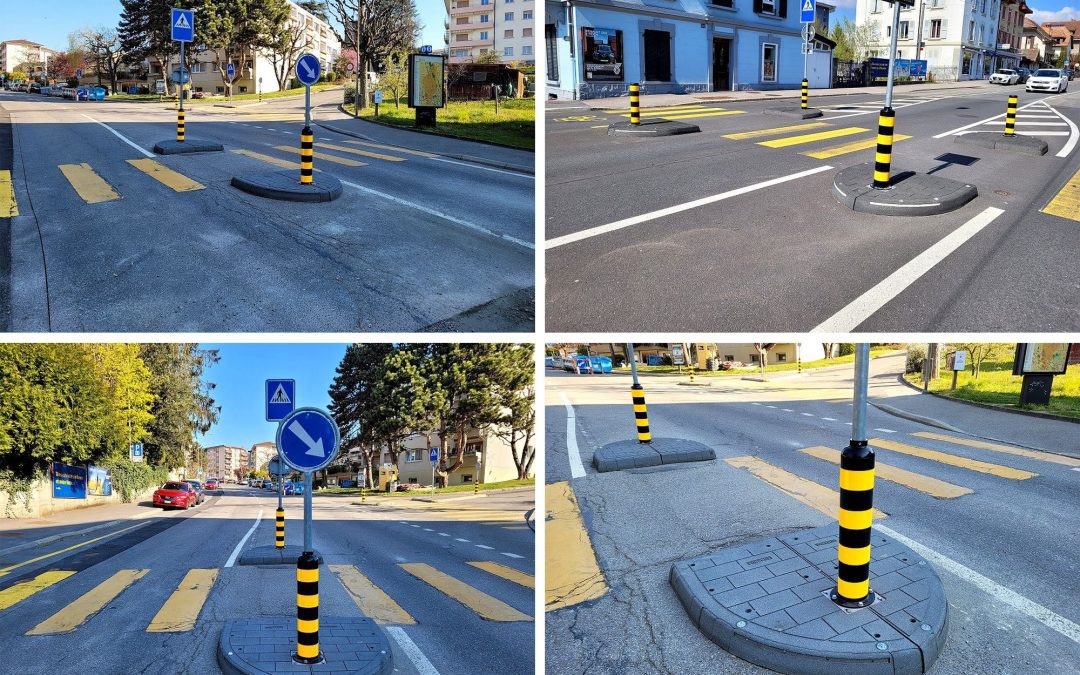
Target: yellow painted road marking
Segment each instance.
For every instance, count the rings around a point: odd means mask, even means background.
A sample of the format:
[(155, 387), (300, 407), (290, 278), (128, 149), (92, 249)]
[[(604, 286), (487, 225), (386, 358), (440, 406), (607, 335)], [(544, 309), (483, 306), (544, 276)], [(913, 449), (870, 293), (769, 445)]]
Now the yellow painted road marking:
[(375, 585), (353, 565), (329, 565), (331, 571), (335, 573), (358, 607), (364, 614), (379, 624), (416, 624), (415, 619), (379, 587)]
[(174, 592), (160, 609), (146, 629), (147, 632), (179, 632), (192, 630), (218, 575), (218, 569), (190, 569)]
[(532, 617), (519, 611), (507, 604), (424, 563), (404, 563), (399, 565), (404, 570), (471, 609), (485, 620), (504, 622), (521, 621), (531, 621)]
[(973, 439), (966, 438), (931, 432), (917, 432), (910, 434), (918, 437), (934, 439), (946, 442), (1011, 454), (1037, 460), (1060, 464), (1072, 467), (1080, 467), (1080, 459), (1038, 451), (1029, 450), (1008, 445)]
[(1042, 210), (1045, 213), (1080, 222), (1080, 172), (1078, 170)]
[(351, 148), (326, 143), (316, 142), (314, 146), (320, 148), (334, 150), (387, 161), (398, 162), (408, 161), (404, 158)]
[(343, 142), (357, 145), (395, 151), (401, 153), (431, 158), (432, 157), (437, 157), (438, 155), (431, 153), (403, 148), (395, 146), (374, 143), (355, 140), (347, 140)]
[(10, 170), (0, 170), (0, 218), (4, 218), (13, 217), (19, 215), (17, 202), (16, 202)]
[[(327, 154), (319, 154), (317, 158), (320, 161), (326, 161), (352, 167), (358, 167), (367, 166), (366, 163), (353, 160), (346, 158), (342, 158)], [(298, 153), (299, 149), (291, 146), (275, 146), (275, 149), (286, 152)]]
[(205, 189), (205, 186), (175, 171), (152, 159), (127, 160), (131, 165), (177, 192), (184, 192)]
[(868, 441), (873, 446), (878, 447), (978, 472), (1016, 480), (1025, 480), (1037, 476), (1036, 473), (966, 458), (932, 450), (917, 447), (886, 439), (875, 439)]
[(546, 586), (545, 611), (551, 611), (599, 598), (608, 592), (606, 581), (600, 568), (575, 496), (568, 482), (564, 481), (545, 485), (545, 505), (547, 516), (545, 527), (546, 550), (550, 553), (545, 562)]
[(833, 138), (867, 132), (868, 129), (857, 127), (847, 127), (836, 129), (814, 133), (804, 134), (766, 141), (761, 141), (756, 144), (773, 148), (781, 148)]
[[(726, 458), (725, 462), (735, 467), (747, 469), (750, 473), (779, 489), (797, 500), (835, 520), (839, 513), (839, 493), (824, 486), (791, 473), (783, 469), (752, 456), (741, 456), (732, 458)], [(876, 520), (884, 518), (888, 515), (874, 507), (872, 516)]]
[[(297, 162), (292, 162), (275, 157), (243, 149), (232, 149), (231, 152), (269, 163), (282, 168), (291, 169), (299, 169), (301, 165)], [(320, 171), (317, 167), (314, 171)]]
[(669, 114), (661, 116), (664, 119), (669, 120), (673, 120), (708, 117), (713, 116), (744, 114), (746, 111), (734, 110), (724, 110), (726, 111), (700, 113), (680, 114)]
[(86, 163), (80, 164), (65, 164), (58, 167), (82, 199), (89, 204), (118, 200), (122, 197)]
[[(881, 463), (876, 461), (875, 468), (875, 476), (880, 479), (887, 480), (924, 493), (939, 499), (952, 499), (974, 492), (970, 488), (959, 486), (934, 478)], [(800, 451), (817, 458), (839, 464), (840, 460), (840, 451), (835, 449), (821, 446), (800, 449)]]
[(26, 635), (38, 635), (71, 632), (105, 607), (124, 590), (147, 573), (147, 568), (137, 570), (120, 570), (91, 590), (79, 597), (71, 603), (26, 633)]
[[(871, 148), (877, 147), (877, 138), (872, 138), (824, 148), (820, 150), (804, 152), (803, 155), (820, 159), (827, 159), (836, 156)], [(895, 134), (893, 137), (893, 143), (911, 138), (907, 135)]]
[(148, 524), (147, 521), (103, 535), (69, 547), (42, 555), (7, 567), (0, 570), (0, 576), (3, 576), (15, 569), (73, 550), (136, 528)]
[(468, 564), (510, 581), (529, 588), (535, 588), (535, 580), (534, 576), (496, 562), (486, 561), (469, 561)]
[[(641, 109), (644, 115), (644, 112), (671, 111), (690, 110), (711, 107), (701, 104), (683, 104), (671, 106), (658, 106), (642, 107)], [(622, 108), (620, 109), (610, 109), (602, 111), (610, 114), (625, 113), (629, 113), (629, 108)]]
[[(666, 117), (670, 115), (677, 115), (697, 113), (721, 112), (727, 109), (701, 106), (691, 106), (682, 109), (664, 110), (644, 110), (640, 112), (640, 117)], [(630, 113), (625, 110), (618, 114), (623, 117), (629, 117)]]
[(0, 611), (1, 611), (42, 590), (74, 574), (74, 571), (47, 571), (34, 578), (20, 582), (0, 591)]
[(727, 134), (722, 137), (732, 140), (742, 140), (797, 131), (830, 126), (827, 122), (813, 122), (804, 124), (782, 127)]

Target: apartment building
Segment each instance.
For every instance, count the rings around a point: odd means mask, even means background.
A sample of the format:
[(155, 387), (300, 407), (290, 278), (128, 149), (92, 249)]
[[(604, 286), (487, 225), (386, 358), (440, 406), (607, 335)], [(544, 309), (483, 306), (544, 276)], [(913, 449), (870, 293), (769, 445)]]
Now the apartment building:
[(1002, 0), (998, 27), (996, 51), (998, 55), (996, 67), (1016, 68), (1020, 66), (1023, 58), (1022, 47), (1025, 25), (1025, 16), (1034, 12), (1028, 6), (1024, 0)]
[(450, 63), (470, 63), (483, 53), (494, 52), (505, 63), (517, 61), (535, 63), (533, 28), (535, 0), (444, 0), (448, 16), (445, 37)]
[(209, 476), (231, 480), (236, 479), (236, 469), (247, 470), (248, 456), (248, 450), (238, 446), (218, 445), (205, 448), (207, 460), (207, 470)]
[(248, 453), (247, 468), (249, 471), (262, 470), (266, 469), (270, 459), (277, 455), (277, 448), (274, 442), (267, 441), (256, 443), (252, 446)]
[(1047, 29), (1025, 16), (1022, 36), (1021, 51), (1023, 64), (1035, 67), (1049, 65), (1052, 61), (1054, 41)]
[[(23, 64), (45, 64), (56, 52), (45, 47), (38, 43), (23, 39), (18, 39), (0, 42), (0, 72), (12, 72), (19, 69)], [(40, 73), (27, 73), (35, 76)]]

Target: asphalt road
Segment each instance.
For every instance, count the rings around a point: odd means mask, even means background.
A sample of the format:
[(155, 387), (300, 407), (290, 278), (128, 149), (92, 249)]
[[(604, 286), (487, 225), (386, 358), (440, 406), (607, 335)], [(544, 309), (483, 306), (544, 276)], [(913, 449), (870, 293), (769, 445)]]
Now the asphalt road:
[[(28, 673), (78, 673), (90, 668), (101, 673), (217, 673), (216, 648), (225, 619), (295, 616), (295, 568), (290, 566), (252, 566), (229, 563), (235, 551), (273, 544), (276, 497), (268, 492), (229, 485), (197, 509), (138, 517), (92, 533), (0, 555), (0, 645), (9, 663)], [(533, 575), (533, 537), (520, 515), (533, 504), (531, 490), (512, 495), (433, 505), (401, 500), (402, 506), (368, 504), (360, 508), (351, 497), (316, 496), (314, 506), (314, 547), (324, 557), (320, 575), (320, 616), (371, 616), (386, 629), (394, 655), (395, 673), (418, 673), (533, 672), (533, 590), (496, 573)], [(217, 576), (205, 599), (195, 603), (194, 625), (175, 632), (153, 632), (147, 629), (190, 569), (216, 570)], [(354, 601), (351, 589), (359, 588), (357, 578), (375, 584), (410, 620), (382, 621)], [(467, 586), (464, 601), (447, 594), (449, 582), (433, 586), (405, 570), (418, 562)], [(286, 497), (286, 540), (289, 545), (302, 545), (302, 497)], [(148, 570), (113, 597), (91, 589), (126, 570)], [(53, 616), (66, 618), (69, 633), (27, 634)], [(514, 620), (487, 620), (465, 602), (480, 602), (481, 610), (497, 609), (522, 615)], [(78, 622), (75, 602), (99, 599), (101, 609)], [(20, 583), (46, 578), (41, 588), (23, 597)], [(68, 575), (56, 581), (47, 575), (63, 572)]]
[[(402, 141), (401, 130), (350, 132), (352, 121), (336, 122), (341, 134), (315, 125), (315, 183), (323, 172), (344, 181), (344, 195), (331, 203), (307, 204), (269, 200), (241, 192), (229, 184), (233, 176), (296, 167), (304, 112), (298, 99), (271, 99), (261, 106), (226, 108), (209, 105), (191, 106), (187, 112), (187, 138), (221, 142), (225, 152), (161, 157), (151, 153), (156, 142), (175, 138), (176, 112), (159, 103), (82, 102), (0, 91), (0, 109), (10, 115), (14, 141), (13, 180), (19, 215), (0, 223), (12, 240), (10, 330), (97, 331), (419, 331), (495, 304), (502, 309), (475, 321), (456, 322), (464, 330), (532, 330), (534, 199), (532, 174), (495, 167), (515, 151), (424, 135)], [(315, 122), (347, 119), (334, 106), (340, 91), (315, 96)]]
[[(601, 598), (546, 613), (547, 668), (560, 672), (633, 673), (760, 673), (767, 672), (730, 655), (704, 637), (690, 621), (667, 581), (672, 562), (705, 554), (712, 549), (834, 522), (838, 498), (815, 507), (804, 479), (836, 491), (839, 466), (800, 450), (820, 446), (839, 452), (849, 441), (851, 374), (843, 369), (772, 382), (718, 381), (710, 387), (686, 387), (673, 378), (643, 377), (652, 436), (689, 438), (715, 447), (717, 460), (598, 474), (589, 463), (593, 452), (604, 444), (634, 436), (627, 376), (575, 376), (549, 372), (546, 385), (546, 482), (569, 481), (580, 507), (597, 558), (610, 590)], [(1075, 554), (1080, 537), (1068, 524), (1080, 517), (1078, 460), (1039, 452), (1032, 457), (968, 446), (956, 441), (970, 439), (869, 408), (868, 429), (879, 463), (874, 505), (888, 516), (875, 522), (926, 547), (961, 567), (936, 565), (950, 604), (950, 638), (931, 673), (990, 673), (1075, 672), (1080, 659), (1080, 612), (1074, 599), (1080, 594), (1080, 569)], [(573, 405), (573, 426), (583, 470), (573, 470), (567, 442), (567, 412), (563, 396)], [(779, 469), (769, 479), (724, 461), (738, 456)], [(913, 471), (918, 488), (883, 478), (883, 465)], [(931, 478), (961, 489), (955, 497), (930, 496)], [(1003, 467), (1012, 477), (977, 472), (971, 459)], [(896, 444), (945, 454), (916, 456), (883, 447)], [(1042, 420), (1012, 415), (1017, 434)], [(1039, 619), (1017, 608), (1038, 606)], [(548, 578), (558, 559), (548, 556)], [(946, 434), (947, 440), (912, 434)], [(1010, 468), (1037, 475), (1012, 474)], [(1005, 414), (981, 411), (983, 417)]]
[[(822, 119), (801, 121), (764, 113), (778, 102), (723, 102), (668, 109), (644, 109), (645, 118), (666, 117), (700, 125), (701, 133), (661, 138), (608, 137), (606, 124), (625, 119), (625, 112), (550, 105), (546, 113), (546, 211), (547, 329), (555, 331), (808, 331), (823, 324), (863, 294), (884, 281), (890, 295), (841, 331), (1065, 331), (1080, 327), (1074, 299), (1080, 277), (1069, 252), (1080, 246), (1080, 229), (1074, 219), (1040, 213), (1080, 168), (1077, 147), (1080, 91), (1057, 95), (1025, 94), (1022, 88), (983, 84), (964, 89), (910, 92), (897, 87), (893, 173), (914, 170), (975, 184), (980, 196), (955, 213), (921, 217), (885, 217), (856, 213), (839, 205), (832, 194), (832, 179), (840, 168), (873, 161), (877, 116), (884, 94), (810, 98), (826, 112)], [(995, 152), (955, 141), (972, 133), (1000, 133), (1009, 93), (1021, 96), (1017, 131), (1046, 139), (1050, 151), (1042, 158)], [(894, 273), (989, 208), (1003, 210), (920, 277)]]

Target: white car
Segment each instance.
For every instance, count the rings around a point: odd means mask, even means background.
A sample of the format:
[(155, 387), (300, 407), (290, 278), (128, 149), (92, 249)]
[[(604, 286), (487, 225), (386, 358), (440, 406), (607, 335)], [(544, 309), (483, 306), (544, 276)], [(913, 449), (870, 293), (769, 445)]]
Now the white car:
[(1026, 83), (1026, 92), (1032, 92), (1043, 91), (1061, 93), (1067, 91), (1068, 83), (1067, 75), (1063, 71), (1056, 69), (1039, 69), (1033, 73)]
[(1000, 68), (996, 72), (992, 74), (989, 80), (991, 84), (1013, 85), (1018, 83), (1019, 79), (1019, 74), (1016, 70), (1004, 68)]

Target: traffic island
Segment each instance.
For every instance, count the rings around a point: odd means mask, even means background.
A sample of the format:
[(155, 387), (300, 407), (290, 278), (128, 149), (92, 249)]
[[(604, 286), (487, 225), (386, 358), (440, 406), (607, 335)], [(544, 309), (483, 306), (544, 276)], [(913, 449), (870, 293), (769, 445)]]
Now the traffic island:
[(863, 608), (844, 609), (828, 597), (837, 582), (838, 525), (834, 524), (718, 549), (707, 555), (674, 563), (668, 579), (694, 624), (711, 640), (742, 659), (782, 673), (871, 675), (875, 674), (902, 675), (923, 673), (929, 670), (946, 643), (948, 606), (942, 583), (931, 565), (913, 550), (874, 530), (869, 571), (874, 603)]
[(354, 675), (383, 675), (393, 672), (392, 653), (389, 642), (383, 630), (372, 619), (364, 617), (320, 617), (320, 651), (323, 658), (320, 663), (307, 665), (295, 661), (297, 628), (295, 618), (259, 619), (229, 619), (224, 624), (218, 646), (218, 664), (226, 675), (259, 675), (285, 672), (296, 673), (316, 673), (339, 672)]
[(1049, 151), (1047, 142), (1035, 137), (1015, 134), (1011, 135), (996, 133), (966, 133), (954, 137), (955, 142), (970, 145), (996, 150), (1031, 156), (1039, 156), (1044, 155)]
[(696, 125), (673, 120), (655, 119), (643, 121), (639, 124), (633, 124), (628, 121), (614, 123), (608, 126), (607, 134), (611, 136), (625, 135), (650, 137), (679, 135), (700, 132), (700, 128)]
[(712, 460), (716, 458), (714, 449), (701, 443), (684, 439), (670, 438), (656, 438), (647, 443), (631, 440), (618, 441), (599, 448), (593, 455), (593, 466), (600, 472), (604, 472), (686, 462)]
[(223, 145), (216, 142), (194, 139), (188, 139), (183, 141), (172, 140), (159, 142), (154, 146), (153, 151), (157, 154), (163, 155), (186, 154), (208, 152), (223, 151)]
[(318, 183), (302, 184), (296, 171), (285, 170), (281, 171), (265, 172), (233, 177), (230, 183), (235, 187), (248, 193), (272, 199), (297, 202), (329, 202), (341, 196), (343, 188), (339, 179), (327, 174), (320, 174)]
[(302, 546), (288, 545), (280, 549), (272, 545), (249, 548), (242, 553), (238, 561), (239, 565), (287, 565), (295, 567), (297, 560), (303, 552)]
[(804, 109), (799, 106), (791, 105), (793, 106), (785, 106), (766, 108), (763, 113), (770, 115), (776, 115), (798, 119), (809, 119), (822, 117), (823, 113), (820, 109), (812, 108), (808, 108)]
[(909, 171), (897, 171), (891, 175), (888, 189), (876, 189), (872, 186), (874, 171), (874, 163), (863, 163), (843, 169), (835, 175), (833, 186), (834, 196), (839, 203), (857, 212), (881, 215), (923, 216), (950, 212), (958, 209), (975, 198), (979, 193), (975, 186), (946, 178)]

